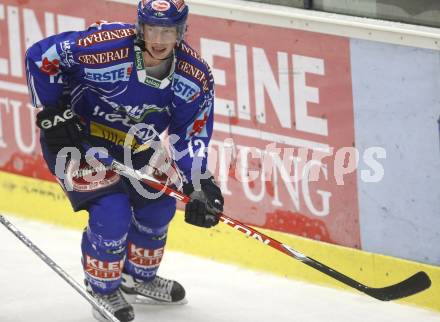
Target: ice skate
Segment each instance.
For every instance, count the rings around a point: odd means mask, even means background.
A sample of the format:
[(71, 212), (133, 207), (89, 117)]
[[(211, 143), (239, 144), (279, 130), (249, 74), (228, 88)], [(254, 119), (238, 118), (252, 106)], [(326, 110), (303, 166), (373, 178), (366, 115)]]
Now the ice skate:
[[(134, 320), (134, 316), (135, 318), (133, 307), (127, 301), (122, 293), (120, 289), (118, 289), (114, 292), (110, 294), (105, 295), (94, 292), (91, 287), (89, 283), (85, 281), (87, 292), (91, 294), (98, 302), (98, 303), (104, 307), (118, 319), (122, 322), (128, 322)], [(97, 310), (94, 307), (91, 312), (96, 320), (104, 322), (110, 321), (105, 317)]]
[(139, 304), (177, 304), (182, 305), (187, 303), (185, 296), (185, 290), (182, 285), (175, 281), (156, 276), (152, 281), (147, 282), (138, 280), (127, 274), (122, 273), (122, 282), (121, 289), (130, 303)]

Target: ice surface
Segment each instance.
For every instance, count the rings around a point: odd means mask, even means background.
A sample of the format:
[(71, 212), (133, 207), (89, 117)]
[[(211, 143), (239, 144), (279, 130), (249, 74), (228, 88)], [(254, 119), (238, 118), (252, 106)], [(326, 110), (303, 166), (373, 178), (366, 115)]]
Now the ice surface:
[[(156, 322), (234, 322), (238, 321), (269, 322), (325, 322), (440, 322), (440, 314), (426, 310), (389, 302), (380, 302), (363, 295), (349, 293), (282, 278), (180, 253), (167, 251), (159, 272), (162, 276), (176, 279), (186, 287), (189, 304), (182, 306), (135, 306), (136, 317), (135, 321)], [(89, 303), (68, 284), (54, 272), (4, 227), (0, 224), (0, 253), (2, 257), (0, 267), (0, 322), (79, 322), (94, 321)], [(83, 276), (80, 261), (80, 245), (81, 232), (25, 220), (9, 216), (8, 219), (70, 275), (81, 283)]]

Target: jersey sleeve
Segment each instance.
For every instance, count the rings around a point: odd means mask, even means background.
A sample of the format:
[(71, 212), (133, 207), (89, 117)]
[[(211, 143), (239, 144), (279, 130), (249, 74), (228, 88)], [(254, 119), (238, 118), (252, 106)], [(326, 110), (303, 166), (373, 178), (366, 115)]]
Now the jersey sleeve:
[(173, 147), (173, 157), (184, 178), (184, 181), (191, 182), (195, 175), (204, 174), (207, 168), (208, 152), (208, 146), (213, 132), (214, 112), (214, 81), (207, 65), (204, 70), (206, 81), (199, 85), (196, 81), (178, 74), (175, 77), (173, 85), (175, 94), (181, 104), (175, 107), (176, 112), (172, 114), (169, 130), (170, 142)]
[(81, 31), (73, 31), (61, 33), (41, 40), (30, 47), (27, 51), (25, 57), (28, 85), (33, 104), (38, 107), (43, 106), (56, 106), (61, 95), (64, 89), (73, 90), (74, 82), (83, 78), (82, 65), (88, 64), (87, 60), (89, 56), (97, 51), (107, 49), (109, 42), (118, 41), (134, 35), (135, 30), (133, 25), (120, 22), (112, 22), (100, 21), (91, 25), (88, 29)]
[(65, 83), (65, 78), (78, 63), (75, 59), (75, 49), (76, 51), (75, 41), (81, 36), (81, 32), (66, 32), (46, 38), (32, 45), (26, 52), (25, 58), (28, 86), (33, 105), (37, 107), (50, 106), (56, 106), (59, 99), (62, 94)]

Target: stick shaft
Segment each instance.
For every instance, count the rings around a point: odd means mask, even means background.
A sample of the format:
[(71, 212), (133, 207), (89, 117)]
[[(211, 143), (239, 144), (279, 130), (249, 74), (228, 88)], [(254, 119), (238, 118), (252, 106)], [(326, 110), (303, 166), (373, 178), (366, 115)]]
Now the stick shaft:
[[(429, 276), (424, 272), (419, 272), (400, 282), (386, 287), (379, 288), (369, 287), (334, 269), (272, 238), (260, 232), (255, 229), (225, 215), (221, 213), (217, 215), (221, 221), (231, 227), (295, 259), (300, 261), (305, 264), (336, 280), (379, 300), (386, 301), (402, 298), (418, 293), (430, 287), (431, 283)], [(134, 170), (115, 160), (112, 160), (112, 168), (123, 175), (134, 178), (143, 182), (155, 189), (161, 191), (167, 195), (181, 201), (186, 204), (190, 201), (190, 198), (184, 194), (168, 186), (163, 184), (154, 178), (146, 176), (138, 171)]]
[(87, 300), (90, 304), (110, 321), (113, 322), (120, 322), (117, 318), (113, 316), (110, 312), (98, 303), (95, 298), (91, 295), (83, 288), (66, 272), (58, 265), (28, 238), (15, 226), (8, 220), (2, 215), (0, 215), (0, 222), (22, 242), (40, 258), (44, 262), (63, 279), (73, 288)]

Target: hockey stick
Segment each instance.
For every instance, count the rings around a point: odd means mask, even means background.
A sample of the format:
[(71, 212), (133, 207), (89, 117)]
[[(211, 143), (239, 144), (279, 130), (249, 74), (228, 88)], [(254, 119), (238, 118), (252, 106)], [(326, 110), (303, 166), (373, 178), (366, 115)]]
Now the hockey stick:
[[(236, 220), (229, 217), (220, 212), (219, 219), (225, 224), (293, 258), (337, 280), (342, 283), (358, 290), (370, 296), (382, 301), (389, 301), (404, 298), (420, 292), (430, 287), (431, 281), (429, 277), (425, 272), (421, 271), (398, 283), (386, 287), (376, 288), (367, 286), (300, 252)], [(170, 187), (163, 184), (151, 176), (147, 176), (139, 171), (130, 168), (110, 157), (105, 161), (109, 167), (113, 170), (124, 176), (138, 180), (159, 191), (162, 191), (167, 195), (181, 201), (186, 204), (190, 201), (190, 198), (184, 194)]]
[(31, 250), (53, 270), (71, 286), (79, 293), (100, 313), (107, 319), (112, 322), (121, 322), (113, 315), (104, 307), (97, 302), (95, 298), (86, 291), (67, 273), (50, 258), (39, 248), (31, 241), (8, 220), (4, 216), (0, 214), (0, 222), (10, 231)]

